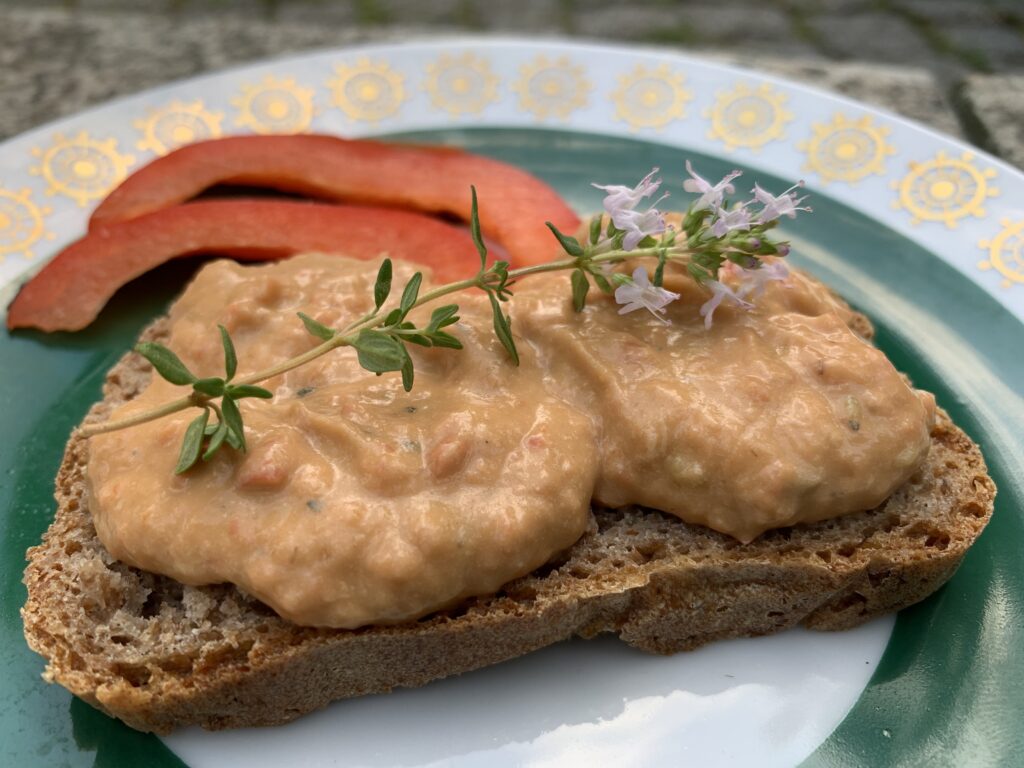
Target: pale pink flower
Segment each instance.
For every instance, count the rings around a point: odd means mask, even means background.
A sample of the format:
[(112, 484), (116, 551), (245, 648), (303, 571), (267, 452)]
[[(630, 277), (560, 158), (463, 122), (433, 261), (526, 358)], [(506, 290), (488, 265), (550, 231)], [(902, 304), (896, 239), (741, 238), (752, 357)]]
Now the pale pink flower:
[(759, 187), (755, 182), (752, 192), (756, 201), (762, 204), (764, 208), (759, 215), (759, 221), (763, 223), (786, 216), (795, 220), (798, 211), (811, 212), (811, 207), (801, 207), (800, 204), (805, 200), (807, 196), (798, 198), (795, 190), (803, 187), (803, 182), (801, 181), (777, 197)]
[(731, 231), (740, 230), (744, 231), (749, 230), (752, 224), (751, 216), (745, 205), (741, 205), (729, 210), (719, 207), (715, 207), (715, 218), (711, 228), (712, 234), (716, 237), (721, 238)]
[(653, 178), (659, 168), (655, 168), (640, 181), (636, 187), (631, 188), (619, 185), (592, 185), (609, 193), (604, 197), (603, 206), (616, 228), (624, 232), (623, 249), (627, 251), (635, 249), (640, 241), (646, 237), (662, 233), (666, 228), (664, 217), (655, 207), (668, 195), (664, 195), (651, 205), (647, 211), (635, 211), (636, 206), (645, 198), (654, 194), (660, 186), (662, 180)]
[(623, 250), (631, 251), (647, 236), (657, 235), (665, 231), (666, 227), (663, 215), (656, 209), (652, 207), (647, 212), (629, 211), (621, 211), (617, 219), (613, 219), (615, 226), (626, 233), (623, 242)]
[(740, 284), (737, 293), (740, 298), (749, 296), (753, 298), (760, 296), (769, 282), (776, 281), (784, 281), (788, 278), (790, 273), (788, 267), (781, 261), (776, 261), (769, 263), (764, 263), (757, 269), (741, 269)]
[(603, 201), (605, 212), (614, 219), (617, 214), (625, 210), (633, 210), (643, 198), (650, 197), (657, 191), (661, 184), (661, 180), (652, 178), (660, 170), (656, 167), (633, 188), (620, 185), (606, 185), (592, 184), (595, 188), (603, 190), (607, 193)]
[(708, 280), (703, 284), (712, 291), (712, 297), (700, 307), (700, 315), (704, 318), (706, 330), (710, 328), (713, 322), (713, 313), (724, 300), (728, 299), (744, 309), (749, 310), (753, 308), (753, 304), (743, 299), (729, 286), (716, 280)]
[(619, 314), (625, 314), (640, 309), (646, 309), (653, 315), (664, 322), (669, 322), (661, 316), (666, 313), (665, 306), (679, 298), (679, 294), (671, 292), (651, 284), (646, 269), (642, 267), (637, 267), (632, 274), (632, 282), (621, 285), (615, 291), (615, 301), (624, 306), (619, 310)]
[(732, 180), (742, 175), (740, 171), (735, 170), (728, 174), (721, 180), (713, 185), (695, 172), (689, 160), (685, 163), (688, 175), (692, 178), (684, 180), (683, 187), (687, 192), (702, 194), (693, 206), (694, 210), (698, 210), (708, 207), (720, 207), (725, 194), (734, 194), (736, 188), (731, 184)]

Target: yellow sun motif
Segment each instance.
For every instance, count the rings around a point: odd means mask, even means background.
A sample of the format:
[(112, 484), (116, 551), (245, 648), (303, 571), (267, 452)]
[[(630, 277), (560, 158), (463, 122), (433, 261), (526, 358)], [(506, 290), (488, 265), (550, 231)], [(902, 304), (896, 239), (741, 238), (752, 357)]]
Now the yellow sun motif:
[(402, 75), (396, 72), (384, 61), (371, 62), (368, 58), (360, 58), (354, 67), (339, 65), (335, 67), (336, 79), (329, 80), (327, 84), (332, 91), (333, 103), (345, 113), (351, 120), (375, 122), (395, 114), (406, 98)]
[(999, 220), (1003, 230), (991, 240), (985, 239), (979, 241), (978, 247), (988, 251), (989, 258), (978, 263), (979, 268), (983, 270), (995, 269), (1003, 276), (1002, 287), (1010, 288), (1013, 283), (1024, 284), (1024, 220), (1014, 222), (1009, 218)]
[(427, 66), (427, 78), (424, 85), (434, 106), (446, 111), (453, 116), (465, 114), (478, 114), (490, 103), (497, 100), (498, 77), (493, 73), (487, 61), (468, 52), (460, 56), (443, 55), (434, 63)]
[(630, 73), (619, 77), (619, 86), (610, 96), (616, 108), (615, 119), (625, 121), (633, 130), (645, 128), (662, 129), (670, 122), (684, 117), (686, 103), (692, 99), (692, 93), (684, 87), (684, 75), (671, 70), (666, 63), (652, 69), (639, 65)]
[(511, 88), (519, 95), (519, 108), (534, 114), (538, 119), (543, 120), (553, 116), (566, 120), (572, 112), (586, 106), (592, 86), (585, 77), (583, 67), (572, 64), (564, 55), (553, 61), (541, 54), (530, 63), (521, 66), (521, 76)]
[(220, 136), (223, 114), (211, 112), (204, 109), (202, 101), (198, 100), (192, 103), (186, 103), (175, 101), (164, 107), (152, 110), (146, 118), (134, 121), (133, 125), (142, 133), (143, 137), (137, 144), (137, 149), (144, 151), (149, 150), (159, 155), (163, 155), (183, 145)]
[(747, 83), (738, 83), (733, 90), (719, 92), (714, 105), (703, 113), (704, 117), (710, 119), (711, 127), (708, 134), (709, 138), (722, 141), (728, 150), (745, 148), (757, 151), (769, 142), (783, 138), (786, 123), (793, 120), (793, 114), (783, 106), (788, 99), (787, 94), (775, 90), (767, 83), (752, 89)]
[(48, 184), (47, 195), (66, 195), (83, 207), (90, 201), (104, 197), (112, 187), (125, 178), (128, 167), (134, 163), (134, 156), (119, 154), (115, 138), (100, 140), (89, 137), (87, 132), (83, 131), (70, 139), (58, 133), (49, 147), (32, 149), (32, 155), (39, 158), (39, 165), (29, 169), (31, 174), (41, 176)]
[(973, 153), (965, 152), (958, 158), (949, 157), (944, 151), (939, 151), (934, 158), (923, 163), (909, 162), (910, 172), (902, 179), (891, 183), (892, 188), (898, 191), (898, 199), (892, 202), (893, 208), (906, 210), (911, 216), (911, 223), (915, 225), (924, 222), (942, 222), (949, 228), (955, 228), (959, 219), (970, 216), (985, 217), (984, 202), (1000, 193), (990, 182), (997, 175), (993, 168), (982, 169), (975, 165)]
[(42, 238), (54, 240), (54, 234), (46, 230), (43, 218), (52, 211), (47, 207), (39, 207), (31, 199), (31, 191), (27, 188), (16, 192), (0, 189), (0, 261), (5, 255), (18, 253), (28, 259), (33, 258), (32, 246)]
[(809, 140), (798, 143), (797, 148), (809, 155), (803, 169), (819, 174), (823, 182), (842, 181), (853, 184), (873, 174), (884, 175), (886, 158), (896, 153), (896, 149), (887, 143), (886, 138), (891, 131), (885, 125), (873, 125), (871, 116), (865, 115), (858, 119), (851, 120), (841, 113), (836, 113), (830, 123), (812, 124), (812, 136)]
[(269, 75), (258, 85), (243, 85), (242, 93), (230, 102), (240, 111), (234, 124), (246, 127), (259, 134), (282, 134), (303, 132), (309, 128), (315, 113), (313, 89), (298, 85), (294, 79), (289, 78), (279, 79)]

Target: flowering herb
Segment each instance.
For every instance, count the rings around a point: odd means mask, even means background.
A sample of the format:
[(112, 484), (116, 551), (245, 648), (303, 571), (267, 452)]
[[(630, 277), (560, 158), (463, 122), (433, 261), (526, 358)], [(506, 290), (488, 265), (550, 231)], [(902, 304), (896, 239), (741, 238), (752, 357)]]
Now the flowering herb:
[[(80, 433), (86, 437), (129, 427), (196, 406), (202, 411), (187, 427), (175, 472), (182, 473), (215, 455), (224, 445), (245, 452), (244, 424), (237, 401), (246, 397), (272, 398), (272, 392), (255, 385), (305, 364), (340, 347), (353, 347), (361, 367), (377, 375), (399, 372), (406, 392), (414, 386), (414, 364), (408, 345), (462, 349), (461, 341), (446, 330), (459, 321), (458, 304), (436, 306), (425, 326), (418, 326), (408, 318), (412, 309), (464, 290), (483, 290), (492, 310), (494, 331), (513, 365), (520, 364), (506, 304), (511, 300), (516, 280), (538, 273), (571, 270), (571, 301), (576, 312), (584, 311), (592, 285), (620, 304), (619, 315), (645, 309), (661, 322), (668, 324), (667, 307), (680, 296), (663, 288), (665, 266), (671, 261), (683, 265), (687, 274), (710, 294), (700, 309), (706, 328), (712, 327), (715, 310), (726, 301), (748, 311), (769, 282), (785, 280), (789, 271), (778, 258), (788, 256), (789, 246), (768, 237), (780, 218), (811, 210), (797, 194), (802, 182), (776, 196), (754, 184), (751, 200), (730, 203), (740, 171), (733, 171), (714, 184), (701, 177), (687, 160), (683, 190), (699, 195), (687, 208), (678, 229), (668, 225), (658, 206), (669, 194), (650, 202), (663, 184), (655, 168), (635, 186), (593, 185), (605, 192), (604, 214), (592, 217), (583, 242), (547, 223), (565, 256), (548, 263), (511, 270), (507, 260), (488, 264), (488, 253), (481, 236), (476, 191), (472, 188), (470, 231), (480, 258), (480, 268), (472, 277), (421, 293), (422, 275), (416, 272), (403, 288), (396, 307), (383, 311), (393, 289), (393, 268), (390, 259), (383, 259), (373, 289), (373, 310), (341, 329), (330, 328), (304, 313), (297, 313), (306, 330), (321, 343), (303, 354), (234, 382), (238, 364), (234, 346), (226, 329), (219, 325), (225, 360), (225, 377), (198, 378), (166, 346), (151, 342), (140, 343), (135, 349), (149, 360), (157, 374), (173, 384), (192, 387), (190, 394), (155, 409), (123, 419), (84, 426)], [(639, 259), (653, 261), (653, 274), (644, 266), (636, 266), (630, 276), (615, 270), (615, 265)], [(722, 281), (727, 276), (736, 287)]]

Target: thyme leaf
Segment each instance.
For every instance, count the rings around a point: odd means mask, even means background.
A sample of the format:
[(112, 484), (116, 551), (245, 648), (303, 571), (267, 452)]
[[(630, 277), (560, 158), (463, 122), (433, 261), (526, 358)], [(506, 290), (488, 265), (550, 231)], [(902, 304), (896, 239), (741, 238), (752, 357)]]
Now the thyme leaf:
[(209, 416), (209, 409), (205, 408), (187, 427), (180, 450), (177, 464), (174, 470), (175, 474), (183, 474), (195, 464), (199, 456)]
[(184, 364), (177, 355), (164, 345), (157, 342), (142, 342), (136, 345), (135, 350), (144, 357), (152, 364), (155, 371), (163, 378), (172, 384), (179, 385), (186, 385), (195, 383), (198, 379)]
[(499, 301), (494, 292), (488, 292), (488, 296), (491, 304), (493, 316), (493, 324), (496, 336), (508, 353), (514, 365), (518, 366), (520, 363), (519, 355), (512, 337), (510, 323), (510, 317), (504, 314), (501, 308)]
[(245, 452), (246, 448), (244, 429), (241, 413), (234, 399), (226, 395), (222, 399), (221, 403), (222, 417), (229, 431), (237, 439), (238, 450)]
[(382, 263), (378, 273), (374, 288), (375, 311), (379, 311), (382, 306), (390, 294), (392, 279), (392, 263), (390, 259), (385, 258)]
[(319, 322), (302, 312), (298, 312), (297, 314), (303, 323), (307, 331), (312, 335), (325, 341), (329, 341), (335, 337), (336, 331)]
[(586, 274), (582, 269), (577, 269), (572, 272), (571, 278), (573, 306), (576, 312), (580, 312), (584, 309), (586, 301), (586, 297), (590, 287)]
[(229, 381), (234, 377), (237, 369), (237, 357), (234, 345), (226, 328), (222, 325), (218, 325), (221, 336), (225, 357), (225, 364), (226, 380)]

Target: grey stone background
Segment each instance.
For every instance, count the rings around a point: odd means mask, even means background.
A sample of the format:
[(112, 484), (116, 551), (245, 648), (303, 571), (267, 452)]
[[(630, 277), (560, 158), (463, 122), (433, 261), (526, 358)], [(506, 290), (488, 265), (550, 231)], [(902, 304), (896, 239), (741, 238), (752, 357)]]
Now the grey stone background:
[(310, 49), (377, 40), (404, 40), (461, 32), (518, 34), (634, 42), (696, 52), (807, 81), (899, 112), (971, 142), (1024, 168), (1024, 0), (581, 0), (206, 0), (0, 0), (0, 139), (112, 97), (222, 67)]

